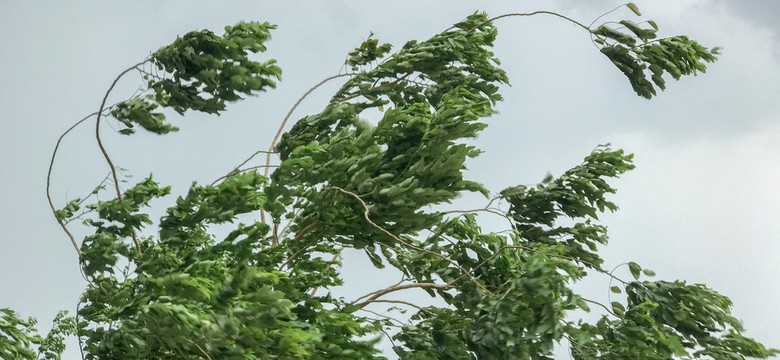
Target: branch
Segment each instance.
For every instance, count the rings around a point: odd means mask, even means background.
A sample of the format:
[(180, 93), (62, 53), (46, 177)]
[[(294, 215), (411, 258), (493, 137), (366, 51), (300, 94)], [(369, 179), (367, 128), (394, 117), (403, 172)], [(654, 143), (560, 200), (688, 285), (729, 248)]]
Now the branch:
[(389, 231), (373, 222), (370, 217), (370, 211), (366, 203), (356, 194), (339, 187), (331, 187), (325, 190), (334, 190), (350, 196), (356, 199), (360, 203), (364, 210), (363, 214), (364, 218), (368, 223), (381, 232), (387, 235), (397, 242), (410, 249), (429, 254), (444, 260), (458, 268), (464, 274), (460, 277), (466, 276), (470, 278), (479, 288), (485, 288), (473, 275), (454, 260), (441, 254), (415, 245), (405, 241), (390, 232)]
[(606, 306), (597, 301), (591, 300), (581, 297), (579, 298), (583, 300), (584, 301), (601, 307), (604, 309), (610, 314), (618, 318), (620, 318), (620, 316), (619, 316)]
[[(305, 235), (312, 230), (318, 225), (319, 225), (319, 221), (317, 220), (308, 225), (299, 231), (296, 235), (291, 241), (294, 242), (301, 239)], [(289, 256), (285, 262), (280, 266), (279, 270), (282, 271), (284, 268), (289, 266), (293, 259), (305, 251), (307, 247), (312, 244), (306, 244), (297, 251)]]
[(62, 220), (56, 216), (56, 209), (53, 203), (50, 190), (52, 173), (57, 153), (61, 143), (65, 136), (78, 126), (93, 116), (97, 115), (97, 112), (93, 112), (78, 121), (61, 134), (57, 141), (54, 149), (52, 153), (46, 179), (46, 194), (49, 205), (56, 220), (68, 237), (72, 244), (78, 256), (81, 257), (81, 251), (74, 237)]
[[(550, 256), (568, 260), (581, 263), (588, 265), (595, 270), (608, 276), (612, 279), (616, 280), (620, 282), (625, 285), (629, 283), (612, 274), (612, 272), (608, 272), (602, 269), (596, 265), (587, 261), (581, 259), (570, 257), (565, 255), (553, 254), (547, 254)], [(519, 245), (505, 245), (500, 248), (496, 251), (489, 257), (484, 260), (471, 269), (473, 271), (483, 266), (490, 260), (494, 258), (498, 255), (505, 250), (514, 249), (521, 249), (529, 251), (536, 251), (536, 249), (527, 246)]]
[[(150, 61), (151, 60), (147, 59), (126, 69), (116, 77), (107, 91), (104, 96), (97, 114), (95, 129), (95, 136), (100, 150), (109, 166), (114, 183), (117, 199), (122, 200), (122, 195), (119, 186), (119, 180), (118, 180), (116, 168), (106, 150), (102, 142), (100, 135), (100, 122), (103, 110), (104, 111), (106, 102), (111, 92), (121, 78), (122, 77), (129, 72)], [(133, 228), (131, 228), (131, 233), (133, 241), (140, 254), (141, 251), (141, 246)]]
[(189, 339), (183, 339), (187, 342), (195, 346), (207, 359), (212, 360), (212, 359), (204, 349), (196, 343)]
[[(370, 91), (382, 86), (392, 85), (396, 84), (405, 79), (412, 74), (412, 72), (408, 72), (402, 76), (397, 78), (391, 82), (387, 83), (379, 84), (379, 86), (375, 86), (380, 79), (377, 79), (372, 87), (365, 91)], [(359, 93), (354, 93), (338, 99), (338, 102), (344, 102), (355, 98), (361, 95), (361, 93), (357, 92)]]
[[(369, 301), (370, 300), (365, 301), (366, 305), (373, 303), (385, 303), (400, 304), (415, 308), (430, 315), (434, 315), (434, 313), (428, 309), (425, 308), (410, 302), (399, 300), (374, 299)], [(369, 311), (362, 308), (361, 307), (360, 311)]]
[(358, 310), (364, 307), (373, 302), (378, 302), (377, 299), (387, 294), (397, 291), (414, 288), (426, 288), (442, 290), (448, 290), (456, 287), (450, 284), (424, 283), (412, 283), (410, 284), (403, 284), (389, 287), (375, 292), (366, 300), (362, 302), (357, 303), (353, 303), (357, 308)]
[[(319, 87), (331, 80), (342, 77), (348, 76), (352, 76), (352, 74), (337, 74), (324, 79), (315, 85), (303, 94), (290, 109), (282, 121), (268, 148), (267, 152), (264, 176), (268, 178), (270, 165), (271, 157), (277, 142), (282, 133), (287, 122), (293, 113), (304, 99)], [(261, 222), (265, 223), (265, 212), (261, 209)]]
[(579, 22), (573, 19), (563, 15), (554, 12), (541, 10), (528, 13), (510, 13), (504, 14), (488, 19), (468, 30), (469, 33), (480, 27), (486, 24), (502, 18), (520, 16), (524, 17), (536, 15), (541, 14), (545, 14), (555, 16), (566, 20), (590, 32), (590, 28)]
[(269, 153), (266, 151), (258, 150), (242, 162), (236, 166), (231, 171), (224, 175), (218, 178), (211, 183), (211, 186), (214, 186), (217, 182), (235, 174), (239, 172), (247, 171), (251, 169), (256, 169), (260, 167), (253, 167), (248, 169), (240, 170), (241, 167), (250, 161), (259, 154), (264, 153)]

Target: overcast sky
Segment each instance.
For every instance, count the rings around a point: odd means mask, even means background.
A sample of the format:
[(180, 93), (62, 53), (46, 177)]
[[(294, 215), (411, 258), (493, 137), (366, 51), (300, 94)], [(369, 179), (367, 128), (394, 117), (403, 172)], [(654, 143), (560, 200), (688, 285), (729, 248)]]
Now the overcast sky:
[[(668, 90), (649, 102), (634, 95), (624, 76), (592, 46), (585, 32), (553, 17), (509, 18), (498, 21), (500, 36), (495, 48), (513, 84), (502, 91), (506, 100), (477, 143), (486, 153), (469, 165), (471, 176), (496, 192), (508, 186), (538, 182), (548, 171), (557, 175), (581, 161), (596, 145), (609, 142), (636, 155), (636, 169), (613, 184), (620, 190), (614, 198), (622, 210), (602, 219), (610, 229), (611, 243), (603, 252), (609, 266), (633, 260), (656, 271), (660, 279), (704, 282), (735, 301), (734, 313), (744, 321), (748, 335), (779, 348), (780, 300), (780, 41), (780, 2), (769, 0), (635, 1), (645, 16), (658, 22), (663, 36), (686, 34), (708, 46), (723, 46), (723, 56), (706, 74), (668, 83)], [(339, 72), (346, 54), (373, 31), (376, 37), (399, 46), (409, 39), (424, 39), (479, 9), (494, 15), (543, 9), (559, 11), (586, 23), (621, 2), (609, 1), (396, 1), (392, 2), (338, 1), (232, 1), (218, 6), (212, 1), (113, 1), (0, 1), (0, 115), (3, 127), (0, 131), (0, 208), (0, 305), (37, 317), (46, 329), (57, 309), (74, 309), (85, 283), (79, 275), (76, 254), (48, 210), (44, 191), (48, 161), (57, 137), (74, 122), (95, 110), (115, 75), (188, 30), (209, 28), (221, 33), (221, 27), (246, 19), (278, 23), (267, 55), (278, 59), (284, 74), (278, 89), (234, 105), (221, 118), (196, 115), (171, 119), (182, 131), (162, 138), (140, 133), (130, 138), (111, 135), (111, 123), (104, 128), (105, 142), (116, 163), (139, 180), (150, 173), (180, 195), (193, 179), (203, 183), (218, 178), (253, 151), (266, 148), (281, 118), (300, 95), (319, 80)], [(88, 192), (108, 171), (87, 125), (66, 138), (54, 170), (53, 196), (58, 205)], [(336, 84), (320, 89), (299, 108), (298, 116), (320, 109)], [(141, 83), (132, 75), (115, 90), (112, 101), (126, 99)], [(582, 286), (606, 300), (607, 279), (595, 278)], [(633, 18), (628, 10), (615, 12), (609, 19)], [(359, 286), (361, 278), (348, 277)]]

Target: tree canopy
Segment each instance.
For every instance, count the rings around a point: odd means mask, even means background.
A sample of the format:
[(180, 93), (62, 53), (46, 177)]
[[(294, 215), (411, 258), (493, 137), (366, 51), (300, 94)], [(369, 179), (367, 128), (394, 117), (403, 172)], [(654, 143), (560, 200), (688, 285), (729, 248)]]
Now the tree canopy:
[[(778, 353), (745, 336), (741, 322), (731, 314), (731, 300), (703, 285), (650, 279), (656, 274), (634, 262), (625, 263), (632, 277), (624, 280), (605, 268), (598, 250), (607, 244), (607, 230), (598, 215), (618, 208), (608, 197), (616, 191), (609, 181), (634, 168), (631, 154), (601, 144), (580, 163), (557, 177), (549, 175), (537, 184), (490, 190), (468, 179), (464, 162), (481, 154), (473, 140), (485, 127), (509, 79), (491, 49), (497, 36), (496, 19), (549, 14), (582, 27), (599, 49), (628, 79), (635, 94), (650, 99), (667, 86), (664, 78), (703, 73), (719, 53), (683, 36), (657, 38), (657, 23), (626, 20), (591, 27), (554, 12), (539, 11), (496, 16), (476, 13), (424, 41), (411, 40), (397, 50), (371, 36), (346, 56), (345, 71), (317, 83), (288, 113), (268, 151), (259, 151), (211, 184), (193, 183), (186, 195), (176, 198), (156, 222), (146, 212), (152, 200), (170, 195), (171, 189), (149, 178), (122, 190), (116, 167), (100, 138), (100, 121), (116, 119), (121, 134), (131, 136), (139, 129), (161, 135), (180, 130), (165, 115), (196, 113), (221, 114), (231, 102), (274, 88), (282, 73), (273, 59), (261, 59), (274, 24), (247, 21), (226, 27), (221, 35), (209, 30), (188, 32), (121, 73), (110, 87), (127, 74), (141, 73), (146, 89), (127, 100), (108, 106), (105, 95), (100, 109), (73, 126), (94, 118), (99, 148), (112, 172), (87, 198), (72, 199), (60, 210), (48, 195), (54, 216), (78, 252), (80, 269), (88, 283), (73, 318), (61, 312), (48, 336), (42, 338), (34, 328), (35, 321), (22, 319), (10, 309), (0, 309), (0, 357), (18, 359), (60, 359), (65, 336), (77, 335), (83, 359), (385, 359), (376, 344), (383, 337), (389, 338), (399, 359), (551, 359), (555, 346), (567, 345), (573, 359), (725, 359), (766, 358)], [(376, 268), (395, 269), (401, 281), (354, 299), (334, 296), (330, 290), (343, 285), (342, 254), (347, 248), (361, 251)], [(305, 116), (283, 131), (298, 104), (322, 83), (344, 81), (320, 112)], [(581, 296), (572, 286), (589, 274), (611, 278), (616, 301), (601, 303)], [(443, 210), (465, 192), (483, 194), (486, 206), (473, 210)], [(485, 215), (501, 217), (507, 225), (503, 232), (483, 231), (479, 220)], [(93, 233), (78, 242), (68, 229), (73, 220), (81, 220)], [(409, 289), (422, 289), (437, 301), (423, 303), (402, 298)], [(572, 312), (599, 312), (596, 323), (573, 319)], [(378, 122), (366, 121), (367, 110), (382, 112)], [(98, 193), (111, 193), (109, 200), (87, 202)], [(631, 2), (625, 6), (638, 17), (639, 9)], [(266, 159), (258, 165), (250, 163), (261, 153)]]

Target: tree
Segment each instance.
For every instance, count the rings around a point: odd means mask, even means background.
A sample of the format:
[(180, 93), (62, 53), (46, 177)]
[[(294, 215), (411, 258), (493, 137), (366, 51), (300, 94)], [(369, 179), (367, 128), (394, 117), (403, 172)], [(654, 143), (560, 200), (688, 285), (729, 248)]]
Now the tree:
[[(190, 32), (120, 74), (114, 82), (136, 72), (143, 76), (146, 92), (109, 107), (104, 99), (98, 111), (76, 123), (71, 129), (94, 118), (98, 145), (112, 173), (92, 193), (110, 192), (113, 199), (86, 204), (91, 197), (71, 200), (60, 210), (49, 197), (54, 216), (75, 247), (87, 285), (75, 317), (57, 316), (55, 329), (44, 339), (35, 332), (33, 320), (23, 320), (6, 308), (0, 321), (0, 357), (59, 359), (64, 336), (77, 334), (84, 359), (264, 359), (269, 358), (384, 359), (375, 346), (382, 333), (394, 340), (396, 354), (403, 359), (503, 359), (550, 358), (555, 345), (566, 341), (575, 359), (765, 358), (778, 353), (742, 335), (742, 325), (730, 312), (730, 300), (702, 285), (642, 279), (655, 274), (633, 262), (625, 263), (634, 279), (622, 279), (602, 267), (599, 247), (607, 244), (606, 228), (598, 223), (598, 214), (618, 207), (606, 198), (616, 190), (607, 182), (633, 168), (631, 155), (602, 144), (571, 170), (532, 186), (516, 186), (494, 193), (464, 176), (464, 162), (480, 153), (476, 147), (463, 142), (483, 130), (508, 78), (490, 49), (498, 33), (493, 21), (506, 17), (548, 14), (573, 23), (590, 33), (595, 46), (626, 75), (635, 93), (649, 99), (665, 86), (664, 73), (675, 78), (704, 71), (719, 53), (683, 36), (656, 39), (656, 23), (624, 21), (591, 27), (550, 11), (489, 17), (478, 12), (425, 41), (410, 41), (390, 56), (391, 46), (370, 37), (347, 56), (347, 71), (328, 78), (311, 88), (336, 79), (346, 80), (321, 112), (300, 118), (284, 135), (282, 131), (302, 97), (286, 116), (269, 151), (259, 151), (209, 185), (195, 184), (155, 222), (144, 212), (152, 200), (171, 193), (150, 177), (127, 189), (121, 189), (117, 168), (100, 139), (100, 122), (109, 116), (117, 120), (121, 133), (130, 136), (139, 128), (160, 135), (179, 130), (167, 121), (165, 108), (184, 116), (189, 110), (219, 115), (229, 103), (274, 87), (282, 72), (272, 60), (257, 61), (254, 54), (264, 52), (273, 24), (252, 22), (226, 27), (223, 36), (207, 30)], [(399, 283), (352, 300), (332, 296), (328, 289), (341, 285), (341, 254), (347, 249), (361, 250), (377, 268), (395, 268), (403, 278)], [(590, 272), (613, 278), (612, 292), (626, 297), (605, 305), (577, 294), (571, 286)], [(446, 211), (441, 208), (465, 191), (484, 194), (487, 204), (481, 209)], [(389, 297), (410, 289), (423, 289), (444, 306)], [(504, 232), (483, 232), (478, 222), (485, 213), (507, 220)], [(79, 243), (67, 227), (78, 218), (94, 231)], [(572, 320), (566, 314), (594, 309), (603, 314), (595, 324)], [(375, 125), (359, 117), (367, 110), (382, 111), (383, 117)], [(399, 316), (387, 317), (371, 310), (388, 305)], [(265, 155), (264, 166), (245, 166), (260, 153)], [(408, 322), (399, 321), (404, 310), (414, 313)], [(271, 158), (281, 160), (271, 173)], [(641, 17), (634, 4), (625, 6)], [(230, 227), (223, 235), (217, 227)]]

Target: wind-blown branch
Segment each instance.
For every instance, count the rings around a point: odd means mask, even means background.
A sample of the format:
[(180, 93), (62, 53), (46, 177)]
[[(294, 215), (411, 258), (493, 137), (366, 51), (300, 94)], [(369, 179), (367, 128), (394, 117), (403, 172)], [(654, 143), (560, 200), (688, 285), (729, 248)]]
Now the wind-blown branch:
[[(393, 286), (383, 289), (377, 291), (370, 294), (371, 296), (366, 299), (365, 301), (352, 303), (357, 309), (361, 309), (372, 302), (376, 302), (379, 298), (387, 294), (398, 291), (407, 289), (418, 288), (436, 289), (441, 290), (448, 290), (456, 287), (450, 284), (426, 283), (412, 283), (408, 284), (404, 284)], [(362, 298), (360, 298), (356, 301), (358, 301)]]
[(460, 270), (463, 274), (462, 276), (469, 277), (479, 288), (485, 288), (473, 275), (454, 260), (441, 254), (412, 244), (391, 233), (391, 232), (375, 223), (370, 217), (370, 211), (368, 205), (356, 194), (339, 187), (329, 187), (328, 189), (337, 191), (352, 197), (358, 201), (364, 209), (363, 214), (365, 220), (373, 227), (392, 238), (393, 240), (410, 249), (432, 255), (448, 262)]
[(67, 227), (63, 220), (57, 216), (56, 211), (51, 195), (51, 178), (52, 176), (54, 163), (61, 143), (65, 136), (81, 124), (93, 116), (97, 115), (97, 112), (93, 112), (78, 121), (61, 134), (57, 141), (54, 149), (52, 153), (47, 173), (46, 186), (46, 194), (49, 205), (56, 220), (68, 237), (72, 244), (78, 256), (81, 257), (81, 251), (74, 237)]
[[(264, 176), (268, 177), (269, 173), (271, 157), (277, 142), (282, 134), (287, 122), (294, 112), (304, 99), (319, 87), (332, 80), (342, 77), (353, 76), (353, 74), (338, 74), (325, 78), (308, 90), (295, 102), (283, 119), (268, 148), (265, 165)], [(265, 212), (261, 209), (261, 222), (265, 223)]]
[[(104, 96), (97, 114), (95, 129), (95, 136), (98, 146), (110, 169), (114, 184), (116, 195), (118, 200), (122, 201), (122, 196), (119, 184), (116, 168), (101, 140), (100, 133), (100, 124), (102, 112), (104, 111), (108, 97), (118, 82), (124, 75), (150, 61), (149, 58), (126, 69), (116, 77), (107, 91)], [(133, 241), (138, 251), (141, 252), (141, 246), (134, 229), (131, 228), (131, 233)]]

